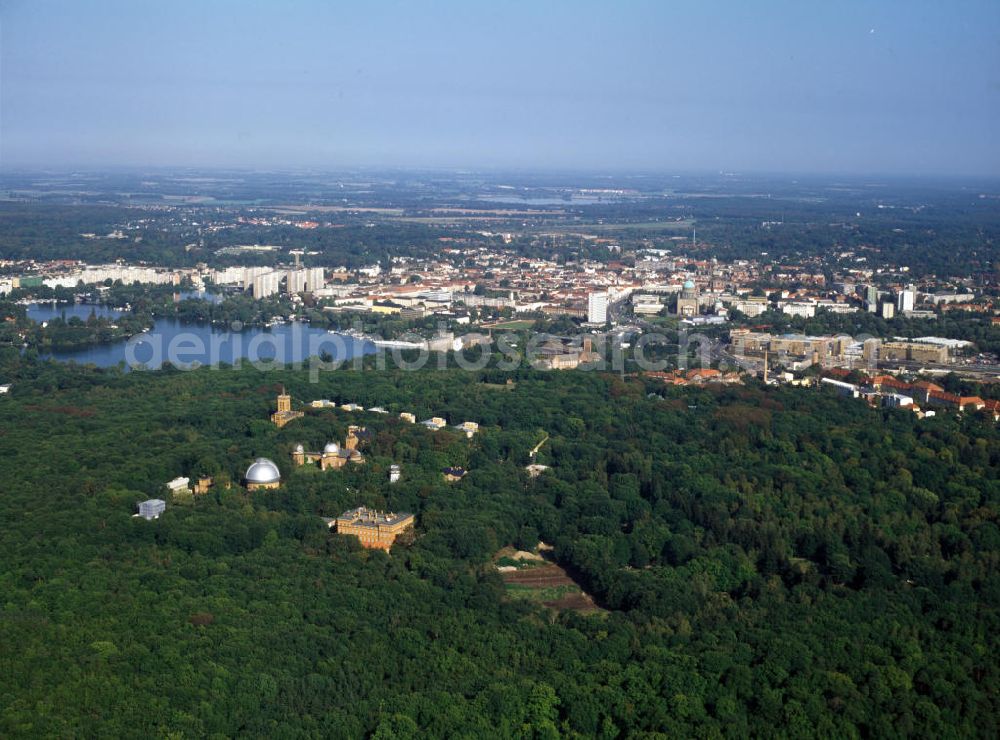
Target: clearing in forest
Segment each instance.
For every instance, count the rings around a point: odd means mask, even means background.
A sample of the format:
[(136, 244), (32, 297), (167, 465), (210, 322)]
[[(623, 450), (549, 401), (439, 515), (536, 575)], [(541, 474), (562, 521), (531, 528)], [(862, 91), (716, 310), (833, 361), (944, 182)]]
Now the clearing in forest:
[(594, 603), (591, 596), (583, 591), (561, 566), (544, 560), (541, 556), (521, 551), (508, 554), (507, 547), (498, 554), (497, 566), (506, 587), (507, 593), (510, 598), (534, 601), (552, 609), (569, 609), (585, 613), (604, 611)]

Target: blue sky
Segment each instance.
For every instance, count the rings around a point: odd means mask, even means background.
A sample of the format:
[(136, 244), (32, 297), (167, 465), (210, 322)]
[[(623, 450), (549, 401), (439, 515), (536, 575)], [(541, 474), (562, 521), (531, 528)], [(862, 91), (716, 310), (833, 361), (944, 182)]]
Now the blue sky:
[(923, 2), (919, 0), (735, 1), (499, 2), (351, 2), (189, 0), (120, 1), (1, 0), (0, 13), (0, 166), (174, 165), (268, 167), (417, 166), (595, 170), (884, 173), (1000, 175), (1000, 1)]

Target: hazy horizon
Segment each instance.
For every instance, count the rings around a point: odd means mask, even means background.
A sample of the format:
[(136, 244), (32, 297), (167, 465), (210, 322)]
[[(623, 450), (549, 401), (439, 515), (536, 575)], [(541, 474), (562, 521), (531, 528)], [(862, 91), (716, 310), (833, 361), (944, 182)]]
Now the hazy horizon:
[(947, 6), (894, 0), (877, 5), (808, 6), (789, 2), (764, 2), (751, 7), (724, 2), (508, 3), (501, 7), (443, 3), (376, 2), (365, 6), (298, 1), (284, 6), (226, 1), (153, 5), (118, 2), (79, 3), (5, 1), (0, 12), (0, 165), (5, 169), (169, 168), (326, 171), (349, 169), (690, 174), (995, 177), (1000, 173), (1000, 149), (993, 128), (1000, 112), (1000, 3), (971, 0)]

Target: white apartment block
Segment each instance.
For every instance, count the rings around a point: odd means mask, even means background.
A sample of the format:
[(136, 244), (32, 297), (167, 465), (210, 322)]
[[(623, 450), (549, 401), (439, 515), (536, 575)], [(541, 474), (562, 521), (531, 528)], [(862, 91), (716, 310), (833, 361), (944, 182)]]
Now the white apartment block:
[(602, 324), (607, 322), (607, 312), (608, 298), (607, 293), (591, 293), (588, 297), (588, 303), (587, 318), (589, 323), (597, 323)]
[(102, 266), (89, 266), (80, 271), (57, 277), (44, 280), (43, 284), (49, 287), (63, 287), (74, 288), (78, 283), (89, 284), (101, 283), (107, 280), (120, 281), (125, 284), (139, 283), (152, 284), (176, 284), (180, 282), (181, 274), (174, 271), (168, 271), (152, 268), (121, 265), (106, 265)]
[(279, 293), (282, 274), (281, 272), (272, 271), (255, 276), (252, 283), (253, 297), (258, 299), (267, 297)]

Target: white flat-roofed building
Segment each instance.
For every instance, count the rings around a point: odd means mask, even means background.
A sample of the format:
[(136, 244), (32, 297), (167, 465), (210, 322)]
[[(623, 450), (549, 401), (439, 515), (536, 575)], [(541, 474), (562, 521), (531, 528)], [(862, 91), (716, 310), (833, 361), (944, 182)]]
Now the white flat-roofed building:
[(187, 477), (178, 477), (166, 483), (167, 489), (173, 493), (186, 490), (189, 488), (190, 479)]
[(805, 317), (811, 317), (815, 316), (816, 306), (815, 302), (797, 301), (790, 301), (781, 304), (781, 311), (787, 315)]
[(859, 388), (855, 385), (825, 377), (821, 379), (821, 383), (827, 387), (831, 387), (842, 395), (857, 398), (859, 395)]
[(139, 512), (137, 515), (147, 520), (157, 519), (165, 510), (166, 502), (161, 499), (150, 499), (139, 503), (138, 508)]
[(955, 293), (940, 292), (924, 296), (927, 301), (934, 304), (965, 303), (972, 302), (975, 298), (974, 293)]
[(736, 310), (751, 318), (757, 317), (766, 311), (769, 306), (767, 299), (756, 300), (752, 299), (733, 301), (732, 307)]
[(855, 305), (833, 301), (829, 301), (821, 300), (816, 303), (816, 307), (818, 308), (824, 309), (832, 313), (852, 313), (859, 310)]
[(451, 303), (453, 299), (453, 294), (451, 290), (435, 290), (431, 291), (425, 291), (419, 294), (419, 297), (427, 301), (442, 303)]
[(918, 337), (911, 340), (901, 337), (893, 337), (897, 341), (908, 341), (943, 346), (953, 351), (965, 348), (970, 348), (974, 346), (973, 342), (965, 340), (928, 336)]
[(471, 421), (466, 421), (456, 426), (456, 428), (465, 433), (468, 438), (472, 438), (479, 430), (479, 424)]
[(662, 312), (664, 306), (658, 302), (651, 302), (647, 303), (637, 303), (633, 304), (633, 311), (635, 315), (643, 316), (656, 315)]
[(913, 406), (913, 399), (912, 397), (900, 394), (885, 394), (881, 396), (881, 401), (883, 406), (892, 408), (903, 407), (909, 407)]

